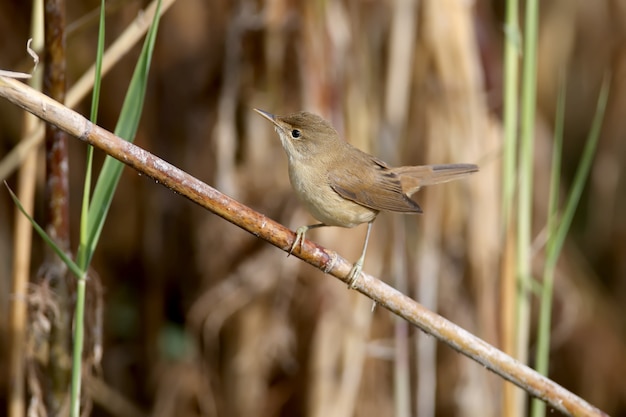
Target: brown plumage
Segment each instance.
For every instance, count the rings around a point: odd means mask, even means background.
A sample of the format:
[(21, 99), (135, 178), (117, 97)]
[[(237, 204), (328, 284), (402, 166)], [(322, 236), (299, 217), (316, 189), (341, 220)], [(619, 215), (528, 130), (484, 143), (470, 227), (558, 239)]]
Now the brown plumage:
[(353, 286), (361, 271), (372, 223), (381, 210), (408, 213), (422, 213), (422, 208), (409, 197), (422, 187), (454, 180), (478, 171), (478, 166), (471, 164), (458, 164), (390, 167), (384, 162), (354, 147), (341, 139), (329, 123), (317, 115), (306, 112), (301, 112), (285, 116), (278, 116), (256, 109), (255, 110), (273, 123), (288, 157), (290, 181), (299, 198), (314, 217), (323, 223), (300, 227), (290, 253), (301, 243), (307, 229), (326, 226), (352, 227), (368, 222), (368, 229), (361, 257), (356, 262), (347, 278), (349, 285)]

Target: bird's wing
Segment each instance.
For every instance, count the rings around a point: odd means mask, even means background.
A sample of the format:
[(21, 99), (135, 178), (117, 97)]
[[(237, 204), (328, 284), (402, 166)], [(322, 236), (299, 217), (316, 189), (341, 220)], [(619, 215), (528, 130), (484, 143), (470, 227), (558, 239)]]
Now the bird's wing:
[(410, 213), (421, 213), (422, 210), (419, 205), (403, 193), (402, 187), (399, 176), (395, 173), (383, 162), (369, 155), (365, 154), (369, 158), (363, 158), (363, 162), (370, 165), (365, 167), (357, 166), (344, 166), (330, 172), (328, 177), (331, 188), (344, 198), (366, 207), (379, 211), (383, 210)]

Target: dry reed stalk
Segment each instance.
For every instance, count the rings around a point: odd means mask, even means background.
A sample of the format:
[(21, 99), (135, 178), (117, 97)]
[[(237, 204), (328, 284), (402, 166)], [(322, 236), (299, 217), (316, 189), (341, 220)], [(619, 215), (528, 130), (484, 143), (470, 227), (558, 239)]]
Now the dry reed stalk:
[[(484, 158), (498, 150), (500, 140), (497, 125), (488, 111), (473, 22), (474, 12), (470, 4), (454, 0), (440, 2), (428, 1), (422, 3), (421, 13), (422, 26), (418, 65), (426, 69), (416, 72), (420, 118), (424, 122), (425, 161), (466, 161), (479, 163), (482, 172), (472, 181), (426, 190), (424, 204), (424, 228), (419, 238), (424, 251), (418, 258), (422, 281), (439, 277), (438, 281), (421, 283), (422, 293), (439, 284), (445, 303), (440, 307), (446, 314), (491, 342), (496, 342), (497, 292), (498, 285), (496, 272), (499, 261), (499, 193), (497, 181), (498, 163)], [(499, 388), (487, 374), (476, 372), (471, 365), (460, 362), (459, 375), (441, 374), (442, 383), (448, 386), (452, 385), (466, 393), (460, 397), (455, 407), (458, 415), (498, 415), (500, 410), (496, 403), (474, 402), (472, 398), (497, 397)], [(434, 406), (426, 407), (420, 408), (427, 416), (434, 413)], [(434, 296), (424, 301), (430, 306), (437, 306)], [(422, 386), (434, 386), (434, 381), (420, 380)]]

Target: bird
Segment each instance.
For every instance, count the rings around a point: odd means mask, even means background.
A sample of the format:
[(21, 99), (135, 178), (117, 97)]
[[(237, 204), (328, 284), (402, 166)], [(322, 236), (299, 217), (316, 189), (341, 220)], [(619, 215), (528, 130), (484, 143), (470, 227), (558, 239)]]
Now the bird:
[(304, 241), (307, 230), (331, 226), (351, 228), (367, 222), (367, 232), (360, 257), (354, 264), (345, 279), (349, 288), (354, 288), (362, 270), (373, 222), (381, 211), (415, 214), (423, 213), (421, 207), (410, 197), (422, 187), (455, 180), (478, 171), (478, 166), (474, 164), (449, 164), (391, 167), (383, 161), (355, 147), (342, 139), (329, 122), (317, 115), (306, 111), (280, 116), (255, 108), (254, 110), (273, 124), (287, 155), (289, 179), (296, 195), (310, 213), (319, 223), (302, 226), (297, 229), (295, 239), (290, 247), (289, 254)]

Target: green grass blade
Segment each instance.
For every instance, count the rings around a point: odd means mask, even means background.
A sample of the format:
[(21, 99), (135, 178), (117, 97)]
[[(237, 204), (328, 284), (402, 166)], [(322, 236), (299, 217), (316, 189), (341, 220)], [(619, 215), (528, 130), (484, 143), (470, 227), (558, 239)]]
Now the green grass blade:
[[(557, 104), (557, 109), (555, 119), (555, 126), (553, 146), (548, 213), (547, 228), (548, 239), (546, 244), (547, 252), (551, 253), (554, 246), (555, 236), (555, 225), (558, 212), (558, 207), (560, 179), (560, 172), (562, 153), (563, 129), (564, 121), (566, 88), (564, 80), (561, 84)], [(543, 277), (540, 295), (540, 303), (539, 322), (537, 332), (537, 347), (535, 369), (543, 375), (547, 375), (549, 362), (549, 353), (553, 288), (554, 280), (555, 264), (548, 260), (544, 266)], [(545, 416), (546, 405), (542, 400), (533, 399), (532, 404), (531, 417), (537, 417)]]
[[(583, 152), (582, 158), (577, 170), (573, 183), (572, 189), (568, 197), (562, 219), (555, 229), (557, 197), (551, 195), (550, 204), (550, 216), (548, 220), (548, 226), (549, 238), (546, 249), (546, 265), (544, 271), (544, 287), (541, 302), (541, 312), (538, 333), (537, 358), (536, 370), (546, 376), (548, 372), (551, 316), (551, 307), (553, 284), (556, 267), (563, 245), (571, 224), (589, 173), (599, 138), (609, 93), (610, 78), (605, 76), (599, 96), (593, 122)], [(546, 405), (542, 401), (533, 400), (532, 417), (540, 417), (545, 416)], [(558, 187), (558, 180), (554, 183), (554, 171), (552, 172), (553, 180), (551, 187)], [(557, 133), (562, 136), (562, 126)], [(565, 94), (560, 94), (559, 103), (561, 98)], [(558, 113), (564, 110), (559, 108)], [(551, 194), (557, 194), (553, 190)]]
[(519, 5), (517, 0), (508, 0), (506, 8), (506, 15), (504, 61), (505, 83), (503, 93), (503, 100), (504, 104), (503, 113), (504, 135), (503, 152), (502, 209), (504, 230), (509, 227), (514, 199), (516, 179), (515, 170), (516, 164), (515, 159), (518, 140), (518, 95), (519, 61), (521, 42), (521, 36), (518, 23), (519, 19), (518, 12)]
[[(81, 210), (80, 241), (77, 257), (77, 262), (82, 269), (86, 270), (95, 248), (88, 246), (89, 241), (88, 224), (89, 202), (91, 198), (91, 189), (93, 158), (93, 147), (88, 144), (87, 153), (87, 158), (85, 178)], [(97, 118), (102, 77), (102, 62), (104, 54), (105, 38), (105, 0), (101, 0), (100, 13), (99, 30), (97, 47), (95, 72), (91, 106), (90, 119), (94, 124), (97, 123)]]
[[(86, 283), (83, 277), (77, 283), (76, 302), (74, 316), (74, 328), (70, 401), (70, 416), (78, 417), (80, 413), (81, 380), (82, 372), (82, 355), (84, 344), (84, 312)], [(81, 269), (86, 271), (94, 249), (89, 247), (88, 216), (90, 196), (93, 160), (93, 147), (88, 144), (85, 178), (82, 201), (80, 225), (80, 241), (77, 256), (77, 262)], [(96, 65), (90, 118), (93, 123), (97, 122), (98, 107), (102, 75), (102, 63), (104, 52), (105, 30), (105, 0), (101, 0), (99, 30), (96, 54)]]
[(5, 185), (12, 199), (20, 211), (26, 216), (33, 226), (33, 227), (42, 238), (68, 267), (71, 272), (77, 277), (81, 277), (85, 274), (72, 259), (61, 249), (57, 245), (35, 221), (25, 210), (21, 203), (5, 181)]
[[(525, 4), (524, 32), (520, 124), (519, 177), (516, 230), (517, 234), (516, 251), (516, 326), (515, 357), (523, 363), (527, 364), (530, 328), (530, 297), (533, 279), (531, 265), (532, 260), (531, 243), (532, 210), (533, 204), (533, 175), (536, 99), (537, 46), (539, 11), (538, 0), (527, 0)], [(513, 406), (517, 415), (526, 415), (527, 403), (527, 397), (520, 390), (515, 393)]]
[(610, 88), (610, 78), (607, 74), (604, 79), (600, 92), (593, 121), (583, 152), (582, 158), (574, 178), (572, 189), (569, 195), (562, 218), (556, 231), (555, 243), (553, 250), (557, 257), (561, 250), (570, 227), (586, 182), (591, 166), (599, 138), (608, 99)]
[[(159, 1), (154, 19), (147, 36), (130, 84), (115, 131), (118, 136), (132, 142), (138, 127), (143, 106), (147, 86), (148, 74), (157, 33), (160, 12), (161, 2)], [(123, 168), (123, 164), (108, 156), (105, 161), (97, 182), (89, 209), (87, 229), (88, 229), (88, 237), (85, 250), (87, 263), (89, 263), (103, 227), (109, 208)]]
[(70, 417), (80, 417), (80, 400), (81, 384), (82, 362), (82, 356), (84, 341), (84, 314), (85, 298), (86, 280), (84, 277), (77, 280), (77, 294), (83, 294), (77, 297), (75, 309), (73, 350), (72, 357), (72, 376), (70, 400)]
[(519, 168), (520, 179), (519, 184), (517, 238), (517, 277), (519, 281), (517, 303), (517, 359), (526, 364), (529, 333), (530, 301), (529, 296), (532, 278), (531, 273), (531, 240), (533, 173), (536, 96), (536, 67), (538, 16), (538, 7), (537, 0), (526, 1), (524, 41), (524, 58), (522, 71), (521, 118), (520, 128), (521, 134)]

